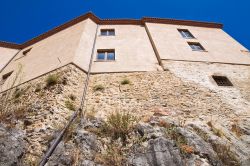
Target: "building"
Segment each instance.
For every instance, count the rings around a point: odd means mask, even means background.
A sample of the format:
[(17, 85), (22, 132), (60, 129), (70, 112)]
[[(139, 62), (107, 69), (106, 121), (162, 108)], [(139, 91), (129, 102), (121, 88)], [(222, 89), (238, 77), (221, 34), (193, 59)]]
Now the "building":
[[(11, 72), (15, 71), (18, 63), (23, 65), (25, 76), (22, 83), (38, 77), (56, 69), (71, 63), (86, 71), (88, 70), (89, 61), (92, 49), (94, 49), (95, 56), (93, 60), (93, 65), (91, 73), (124, 72), (149, 71), (164, 70), (170, 64), (189, 62), (203, 62), (207, 65), (212, 64), (222, 64), (248, 66), (250, 63), (250, 55), (248, 50), (223, 31), (222, 24), (191, 21), (151, 18), (144, 18), (140, 20), (102, 20), (90, 13), (88, 13), (53, 29), (20, 45), (1, 42), (1, 62), (0, 66), (1, 70), (1, 78), (6, 79), (4, 76)], [(210, 72), (208, 76), (219, 72), (216, 68)], [(95, 34), (98, 36), (95, 43)], [(228, 73), (220, 73), (226, 76)]]
[[(213, 117), (225, 134), (233, 142), (232, 153), (237, 154), (237, 162), (249, 161), (250, 148), (248, 142), (250, 138), (249, 132), (250, 126), (250, 52), (222, 29), (224, 25), (216, 23), (156, 18), (143, 18), (139, 20), (127, 19), (100, 19), (91, 13), (87, 13), (26, 42), (22, 44), (16, 44), (4, 42), (0, 42), (0, 106), (5, 94), (10, 89), (16, 88), (15, 100), (9, 105), (14, 111), (17, 100), (40, 114), (33, 120), (26, 130), (30, 132), (34, 137), (28, 137), (30, 143), (38, 140), (34, 135), (39, 134), (39, 136), (54, 132), (53, 122), (64, 125), (71, 113), (63, 105), (68, 95), (74, 94), (79, 105), (84, 80), (91, 64), (89, 89), (87, 99), (88, 108), (95, 110), (96, 115), (102, 117), (104, 112), (109, 112), (120, 108), (135, 112), (140, 112), (141, 117), (148, 116), (156, 110), (164, 110), (175, 120), (183, 119), (187, 124), (196, 122), (205, 125)], [(47, 76), (58, 72), (67, 82), (54, 89), (40, 88)], [(29, 157), (39, 159), (48, 146), (38, 142), (35, 149), (31, 150), (33, 145), (29, 144)], [(236, 138), (228, 134), (237, 118), (243, 137)], [(121, 87), (120, 81), (127, 77), (133, 84), (127, 87)], [(95, 92), (96, 85), (102, 85), (106, 89), (102, 92)], [(225, 160), (229, 166), (235, 161)], [(53, 128), (46, 128), (47, 123)], [(41, 117), (40, 112), (47, 115)], [(40, 133), (45, 129), (48, 133)]]

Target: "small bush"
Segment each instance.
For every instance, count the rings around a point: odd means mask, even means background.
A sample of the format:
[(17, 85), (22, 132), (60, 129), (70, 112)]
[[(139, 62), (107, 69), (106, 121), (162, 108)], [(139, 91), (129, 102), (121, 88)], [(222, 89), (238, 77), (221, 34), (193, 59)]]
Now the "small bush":
[(72, 101), (75, 101), (76, 100), (76, 96), (74, 94), (70, 94), (69, 97)]
[(66, 108), (68, 108), (70, 110), (75, 111), (76, 110), (75, 106), (72, 101), (67, 100), (66, 102), (65, 100), (65, 104)]
[(40, 92), (42, 88), (41, 85), (42, 84), (37, 84), (35, 90), (35, 92)]
[(121, 81), (122, 86), (123, 85), (130, 84), (131, 83), (129, 79), (125, 79)]
[(59, 76), (56, 74), (53, 74), (49, 75), (46, 79), (46, 86), (52, 86), (58, 83), (59, 81)]
[(22, 89), (16, 89), (14, 93), (14, 98), (16, 99), (20, 97), (20, 96), (24, 94), (24, 90)]
[(114, 139), (122, 138), (120, 139), (124, 142), (125, 142), (129, 134), (137, 123), (137, 118), (129, 113), (123, 113), (117, 112), (109, 115), (105, 124), (103, 127), (103, 132), (109, 135)]
[(105, 89), (104, 86), (103, 86), (99, 84), (97, 86), (96, 84), (93, 88), (94, 91), (103, 91)]

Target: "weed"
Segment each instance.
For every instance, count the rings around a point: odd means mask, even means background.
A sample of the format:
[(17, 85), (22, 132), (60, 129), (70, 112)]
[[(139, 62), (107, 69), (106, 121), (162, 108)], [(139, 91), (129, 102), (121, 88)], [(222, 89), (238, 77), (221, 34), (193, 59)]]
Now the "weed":
[(16, 99), (20, 97), (20, 96), (24, 94), (24, 90), (22, 89), (17, 88), (14, 92), (14, 98)]
[(69, 97), (72, 101), (75, 101), (76, 100), (76, 96), (74, 94), (70, 94)]
[(102, 131), (108, 135), (109, 135), (115, 140), (119, 138), (121, 138), (124, 144), (129, 134), (137, 123), (137, 118), (129, 113), (121, 113), (117, 111), (118, 112), (112, 113), (107, 117), (107, 120), (105, 124), (103, 125), (102, 130)]
[(52, 86), (58, 83), (59, 82), (59, 78), (60, 78), (58, 74), (52, 74), (48, 75), (45, 81), (46, 81), (46, 85), (47, 87)]
[(116, 166), (120, 166), (124, 165), (124, 162), (125, 158), (123, 154), (123, 150), (120, 147), (113, 144), (109, 145), (108, 146), (106, 152), (106, 153), (101, 154), (97, 154), (95, 157), (95, 162), (101, 164), (105, 165), (106, 166), (111, 166), (109, 165)]
[(126, 78), (122, 80), (121, 83), (123, 85), (130, 84), (131, 83), (129, 79)]
[(73, 102), (69, 100), (66, 100), (65, 103), (66, 108), (68, 108), (70, 110), (75, 111), (76, 109), (76, 108)]
[(100, 84), (96, 85), (93, 87), (94, 92), (95, 91), (103, 91), (105, 89), (104, 86), (103, 86)]
[(232, 123), (231, 130), (231, 131), (235, 133), (237, 137), (240, 137), (242, 134), (242, 132), (239, 126), (235, 123), (233, 125)]
[(41, 84), (37, 84), (35, 90), (35, 92), (40, 92), (42, 88), (42, 85)]
[(208, 121), (210, 122), (207, 122), (207, 124), (211, 129), (214, 134), (219, 137), (225, 136), (224, 135), (224, 134), (221, 130), (216, 128), (212, 123), (212, 121)]

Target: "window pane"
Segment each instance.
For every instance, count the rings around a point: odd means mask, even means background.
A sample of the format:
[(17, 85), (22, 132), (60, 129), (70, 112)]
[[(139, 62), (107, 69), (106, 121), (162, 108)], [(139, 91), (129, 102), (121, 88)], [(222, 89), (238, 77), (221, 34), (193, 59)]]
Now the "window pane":
[(180, 31), (181, 34), (183, 38), (186, 38), (186, 36), (184, 32), (185, 31)]
[(97, 59), (100, 60), (105, 60), (105, 53), (103, 52), (99, 52), (97, 56)]
[(183, 38), (194, 38), (192, 34), (187, 30), (179, 30), (179, 31), (181, 34)]
[(192, 38), (192, 36), (187, 30), (185, 33), (184, 31), (186, 38)]
[(114, 36), (115, 35), (115, 31), (113, 30), (109, 30), (109, 36)]
[(101, 35), (103, 36), (107, 36), (108, 31), (106, 30), (101, 30)]
[(191, 44), (190, 47), (193, 49), (191, 50), (196, 50), (196, 49), (195, 45)]
[(115, 53), (113, 52), (108, 52), (107, 55), (107, 60), (115, 60)]
[(198, 43), (188, 43), (192, 49), (193, 50), (198, 51), (202, 51), (205, 49)]
[(195, 45), (197, 51), (198, 50), (202, 50), (201, 46), (199, 45)]

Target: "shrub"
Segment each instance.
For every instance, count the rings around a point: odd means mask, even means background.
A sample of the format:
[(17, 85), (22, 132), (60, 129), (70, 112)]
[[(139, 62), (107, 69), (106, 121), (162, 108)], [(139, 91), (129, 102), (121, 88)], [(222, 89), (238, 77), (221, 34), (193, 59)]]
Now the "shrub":
[(114, 139), (122, 138), (120, 139), (124, 142), (125, 142), (129, 134), (137, 123), (137, 118), (129, 113), (121, 113), (117, 111), (118, 112), (112, 113), (109, 116), (108, 114), (107, 120), (105, 124), (102, 129), (103, 129), (103, 132), (109, 135)]
[(130, 84), (130, 80), (129, 79), (125, 79), (121, 81), (122, 86), (123, 85)]
[(76, 100), (76, 96), (74, 94), (70, 94), (69, 97), (72, 101), (75, 101)]
[(49, 75), (46, 79), (46, 86), (52, 86), (58, 83), (59, 81), (59, 76), (56, 74), (53, 74)]
[(35, 90), (35, 92), (40, 92), (42, 88), (41, 89), (41, 84), (37, 84)]
[(19, 89), (17, 88), (14, 93), (14, 98), (16, 99), (20, 97), (20, 96), (24, 94), (24, 90), (23, 89)]
[(72, 101), (67, 100), (66, 102), (65, 100), (65, 104), (66, 108), (68, 108), (70, 110), (75, 111), (76, 110), (75, 106)]
[(96, 85), (93, 87), (94, 92), (95, 91), (103, 91), (105, 89), (104, 86), (103, 86), (100, 84)]

